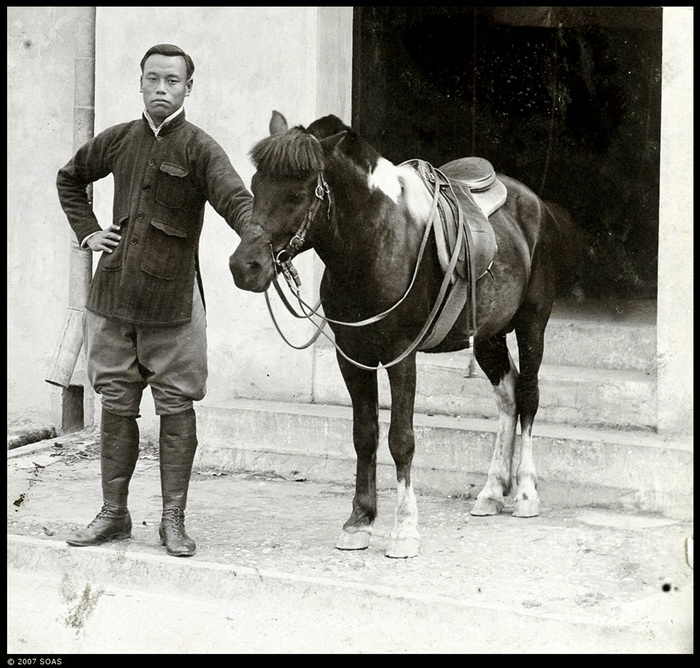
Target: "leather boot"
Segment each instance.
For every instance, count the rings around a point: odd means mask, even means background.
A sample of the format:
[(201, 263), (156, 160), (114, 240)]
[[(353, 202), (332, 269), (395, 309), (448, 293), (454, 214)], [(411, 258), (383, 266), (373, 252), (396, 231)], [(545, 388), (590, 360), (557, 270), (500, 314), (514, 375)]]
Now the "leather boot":
[(184, 517), (193, 461), (197, 446), (196, 427), (196, 415), (193, 408), (178, 414), (161, 416), (160, 427), (160, 466), (163, 507), (162, 520), (159, 529), (159, 536), (168, 553), (174, 556), (192, 556), (196, 550), (196, 544), (185, 532)]
[(196, 551), (196, 543), (187, 535), (184, 524), (184, 510), (179, 508), (163, 509), (161, 523), (159, 527), (159, 534), (161, 545), (166, 547), (168, 554), (180, 557), (186, 557), (194, 555)]
[(104, 502), (100, 511), (92, 522), (83, 530), (77, 532), (65, 541), (70, 545), (77, 547), (99, 545), (107, 541), (127, 539), (131, 537), (132, 523), (129, 511), (126, 507), (116, 507)]
[(131, 537), (132, 522), (127, 506), (129, 483), (138, 458), (139, 432), (136, 418), (132, 416), (119, 416), (102, 408), (101, 431), (101, 468), (103, 499), (103, 506), (93, 521), (84, 529), (67, 538), (67, 543), (73, 546), (83, 546), (98, 545), (110, 540), (121, 540)]

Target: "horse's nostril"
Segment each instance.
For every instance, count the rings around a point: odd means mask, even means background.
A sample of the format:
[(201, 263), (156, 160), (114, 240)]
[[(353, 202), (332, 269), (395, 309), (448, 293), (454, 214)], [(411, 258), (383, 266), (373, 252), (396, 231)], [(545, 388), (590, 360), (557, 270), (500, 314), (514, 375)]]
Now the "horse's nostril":
[(253, 260), (248, 261), (239, 259), (233, 256), (229, 259), (229, 266), (232, 272), (246, 274), (248, 275), (260, 273), (262, 266), (260, 262)]

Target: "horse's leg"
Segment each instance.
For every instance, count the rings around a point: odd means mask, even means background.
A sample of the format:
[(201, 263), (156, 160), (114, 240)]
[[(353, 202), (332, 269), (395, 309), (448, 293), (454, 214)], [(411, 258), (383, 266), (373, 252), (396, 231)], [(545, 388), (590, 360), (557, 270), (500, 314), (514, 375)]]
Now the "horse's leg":
[(415, 449), (415, 441), (413, 427), (413, 421), (416, 385), (416, 372), (415, 353), (400, 363), (387, 369), (391, 391), (391, 418), (388, 438), (390, 451), (396, 465), (397, 485), (397, 501), (395, 515), (395, 524), (390, 536), (390, 542), (386, 552), (386, 557), (397, 558), (409, 558), (418, 555), (420, 539), (417, 526), (418, 522), (417, 504), (412, 484), (411, 467)]
[(376, 478), (376, 456), (378, 444), (378, 397), (377, 372), (363, 370), (353, 365), (338, 355), (338, 363), (352, 401), (353, 419), (353, 441), (357, 457), (355, 489), (352, 512), (345, 524), (336, 544), (337, 548), (343, 550), (355, 550), (366, 549), (369, 544), (377, 511)]
[[(516, 326), (516, 334), (520, 355), (520, 373), (516, 383), (515, 392), (516, 403), (521, 424), (521, 445), (519, 449), (520, 459), (514, 459), (515, 487), (513, 515), (517, 517), (531, 517), (539, 515), (539, 497), (537, 491), (537, 478), (533, 454), (532, 428), (539, 405), (539, 385), (538, 376), (544, 351), (544, 329), (542, 321), (533, 318), (521, 326)], [(547, 318), (543, 318), (546, 325)]]
[(474, 341), (474, 353), (477, 361), (487, 376), (493, 387), (498, 407), (498, 423), (493, 455), (485, 486), (479, 494), (471, 511), (472, 515), (481, 516), (498, 514), (505, 505), (504, 496), (510, 492), (513, 454), (517, 423), (517, 413), (515, 391), (518, 376), (518, 372), (508, 351), (505, 334), (500, 334), (487, 340)]

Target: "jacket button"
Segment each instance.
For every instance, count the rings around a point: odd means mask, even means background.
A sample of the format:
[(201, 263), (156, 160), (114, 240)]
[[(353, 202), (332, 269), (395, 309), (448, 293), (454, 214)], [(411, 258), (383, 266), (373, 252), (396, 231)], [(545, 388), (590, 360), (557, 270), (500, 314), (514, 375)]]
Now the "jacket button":
[(130, 245), (134, 245), (132, 246), (138, 245), (139, 240), (137, 239), (139, 238), (132, 238), (130, 241)]
[(142, 219), (144, 216), (143, 212), (139, 212), (138, 211), (137, 216), (138, 219)]
[(156, 135), (156, 140), (159, 141), (163, 140), (162, 139), (162, 138), (159, 134), (157, 137)]
[(148, 160), (148, 165), (150, 166), (154, 166), (156, 163), (155, 159), (152, 158)]
[(143, 191), (147, 192), (151, 189), (151, 185), (146, 185), (143, 187)]

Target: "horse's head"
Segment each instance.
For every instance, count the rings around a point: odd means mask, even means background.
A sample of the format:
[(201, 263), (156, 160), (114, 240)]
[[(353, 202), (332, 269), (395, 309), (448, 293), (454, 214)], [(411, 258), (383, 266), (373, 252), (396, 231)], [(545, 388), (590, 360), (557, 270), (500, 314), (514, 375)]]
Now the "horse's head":
[(307, 130), (300, 126), (289, 129), (283, 116), (275, 111), (270, 122), (271, 135), (254, 146), (249, 154), (257, 170), (252, 179), (251, 188), (255, 199), (251, 219), (241, 233), (241, 240), (229, 263), (235, 283), (241, 289), (257, 292), (265, 291), (278, 271), (297, 254), (312, 247), (313, 229), (321, 224), (329, 215), (331, 203), (329, 189), (324, 177), (324, 169), (335, 148), (349, 129), (336, 116), (328, 116), (313, 123)]

